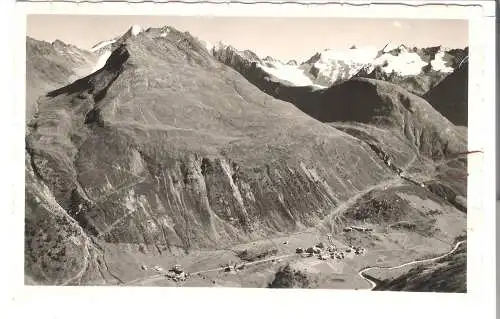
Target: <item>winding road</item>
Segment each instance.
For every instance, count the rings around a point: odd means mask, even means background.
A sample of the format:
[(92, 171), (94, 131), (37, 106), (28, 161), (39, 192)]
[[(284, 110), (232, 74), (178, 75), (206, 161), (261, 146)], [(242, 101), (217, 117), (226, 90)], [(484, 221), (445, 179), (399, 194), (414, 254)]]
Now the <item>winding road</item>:
[[(404, 178), (399, 175), (366, 188), (360, 192), (351, 197), (347, 200), (343, 202), (333, 210), (326, 216), (323, 219), (322, 225), (326, 227), (331, 229), (333, 224), (335, 224), (335, 218), (340, 215), (351, 207), (361, 198), (371, 192), (375, 190), (380, 190), (403, 185), (402, 180), (408, 180), (408, 178)], [(402, 172), (406, 172), (413, 164), (418, 158), (418, 154), (416, 152), (412, 159), (402, 168)]]
[(436, 261), (440, 259), (444, 258), (454, 253), (460, 246), (461, 245), (467, 241), (459, 241), (453, 248), (453, 249), (443, 255), (437, 257), (421, 260), (414, 261), (402, 264), (398, 266), (390, 267), (379, 267), (377, 266), (365, 268), (358, 272), (358, 275), (370, 283), (371, 287), (366, 289), (368, 290), (372, 290), (376, 287), (376, 283), (371, 280), (365, 276), (364, 272), (374, 269), (380, 269), (389, 270), (398, 269), (406, 266), (418, 264), (423, 263)]
[[(160, 279), (165, 279), (166, 272), (159, 272), (161, 273), (144, 278), (137, 279), (121, 284), (126, 286), (132, 284), (143, 284), (153, 282)], [(275, 256), (268, 258), (250, 262), (242, 263), (237, 264), (245, 267), (267, 262), (274, 261), (282, 260), (297, 255), (295, 254), (289, 254), (285, 255)], [(204, 273), (216, 271), (222, 271), (228, 267), (224, 266), (210, 269), (197, 271), (188, 274), (191, 276), (198, 275)]]

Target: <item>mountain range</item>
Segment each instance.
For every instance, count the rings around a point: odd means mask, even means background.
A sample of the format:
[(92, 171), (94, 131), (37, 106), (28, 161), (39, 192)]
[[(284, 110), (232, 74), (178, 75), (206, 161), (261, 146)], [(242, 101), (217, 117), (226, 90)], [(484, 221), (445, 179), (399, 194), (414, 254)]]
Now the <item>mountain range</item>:
[[(304, 247), (326, 236), (338, 247), (367, 246), (367, 255), (328, 264), (327, 270), (317, 272), (315, 264), (301, 258), (288, 261), (288, 266), (306, 273), (313, 288), (357, 288), (367, 284), (357, 273), (365, 263), (392, 264), (445, 252), (466, 230), (467, 102), (462, 93), (467, 91), (467, 50), (436, 47), (420, 49), (389, 45), (377, 51), (353, 48), (341, 53), (326, 49), (304, 62), (283, 62), (271, 57), (260, 58), (250, 50), (241, 51), (220, 42), (214, 46), (170, 26), (144, 29), (134, 25), (120, 37), (98, 43), (89, 52), (59, 41), (49, 43), (27, 38), (27, 90), (25, 268), (26, 282), (44, 284), (131, 284), (266, 287), (280, 271), (280, 261), (234, 273), (193, 276), (181, 282), (156, 277), (149, 264), (163, 265), (184, 264), (188, 273), (199, 273), (235, 259), (244, 251), (262, 255), (272, 238), (276, 260), (296, 251), (294, 245)], [(345, 232), (351, 225), (369, 226), (371, 233)], [(464, 285), (461, 273), (452, 287)], [(344, 263), (346, 270), (339, 275), (337, 263)], [(384, 287), (400, 287), (385, 280)]]

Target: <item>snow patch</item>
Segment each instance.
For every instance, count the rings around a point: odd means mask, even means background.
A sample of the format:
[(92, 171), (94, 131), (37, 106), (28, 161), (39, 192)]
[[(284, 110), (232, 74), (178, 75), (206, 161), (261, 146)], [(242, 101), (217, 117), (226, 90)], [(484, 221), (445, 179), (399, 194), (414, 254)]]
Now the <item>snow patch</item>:
[(327, 63), (333, 61), (343, 61), (347, 63), (365, 64), (373, 61), (377, 53), (376, 48), (372, 47), (367, 47), (365, 48), (355, 48), (343, 51), (336, 51), (329, 49), (327, 49), (320, 53), (320, 59), (316, 62), (323, 63)]
[(209, 53), (212, 53), (212, 49), (215, 47), (208, 41), (199, 39), (201, 40), (198, 40), (201, 42)]
[(382, 70), (387, 74), (394, 72), (402, 76), (417, 75), (421, 72), (423, 67), (427, 65), (427, 63), (421, 59), (421, 57), (416, 53), (403, 51), (396, 56), (389, 54), (384, 54), (377, 58), (374, 63), (375, 66), (381, 66)]
[(167, 36), (170, 32), (170, 28), (168, 27), (164, 27), (163, 29), (162, 27), (162, 32), (160, 33), (160, 37), (167, 37)]
[(454, 69), (445, 65), (446, 61), (443, 60), (445, 53), (443, 52), (438, 52), (435, 56), (434, 60), (431, 61), (431, 65), (434, 70), (447, 73), (450, 73), (454, 71)]
[(353, 47), (352, 49), (341, 51), (327, 49), (318, 54), (318, 59), (314, 62), (313, 66), (317, 71), (317, 78), (321, 78), (328, 81), (331, 84), (339, 80), (343, 80), (351, 77), (358, 73), (361, 68), (370, 63), (372, 63), (376, 56), (378, 51), (373, 47), (360, 48), (360, 49)]
[(131, 35), (133, 36), (137, 36), (142, 30), (142, 28), (141, 27), (137, 25), (133, 25), (130, 30), (131, 30)]
[(404, 52), (408, 50), (407, 49), (406, 46), (399, 44), (401, 45), (397, 45), (392, 43), (387, 43), (382, 50), (383, 53), (387, 53), (391, 51), (399, 49)]
[(97, 44), (90, 49), (91, 52), (94, 52), (99, 50), (100, 49), (112, 44), (116, 42), (116, 40), (112, 39), (114, 40), (111, 40), (103, 41)]
[(310, 86), (314, 84), (311, 79), (306, 76), (303, 71), (295, 66), (287, 65), (277, 62), (278, 63), (273, 63), (273, 67), (261, 65), (258, 66), (266, 72), (278, 78), (289, 82), (297, 86)]
[(95, 65), (91, 73), (95, 72), (99, 70), (104, 67), (104, 66), (111, 55), (111, 50), (108, 50), (99, 56), (98, 60)]

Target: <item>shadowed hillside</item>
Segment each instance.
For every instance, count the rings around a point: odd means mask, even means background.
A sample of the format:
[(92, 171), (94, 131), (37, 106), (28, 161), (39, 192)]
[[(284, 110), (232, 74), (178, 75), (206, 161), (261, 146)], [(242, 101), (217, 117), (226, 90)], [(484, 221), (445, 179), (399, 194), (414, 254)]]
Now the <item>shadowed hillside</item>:
[(436, 109), (453, 123), (460, 126), (467, 126), (468, 110), (468, 62), (464, 62), (458, 70), (448, 76), (434, 88), (424, 96), (425, 99), (436, 108)]

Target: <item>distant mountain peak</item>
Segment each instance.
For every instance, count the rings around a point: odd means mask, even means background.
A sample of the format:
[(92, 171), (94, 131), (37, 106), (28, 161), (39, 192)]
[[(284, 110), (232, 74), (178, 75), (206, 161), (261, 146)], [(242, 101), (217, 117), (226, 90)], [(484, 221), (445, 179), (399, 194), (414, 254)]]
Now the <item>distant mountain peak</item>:
[(142, 30), (142, 28), (138, 25), (135, 24), (130, 27), (129, 31), (132, 36), (137, 36)]
[(111, 39), (106, 40), (99, 42), (93, 46), (90, 50), (92, 52), (96, 52), (103, 49), (108, 48), (106, 49), (111, 49), (110, 46), (117, 42), (122, 42), (126, 40), (131, 37), (138, 36), (141, 32), (145, 31), (138, 25), (133, 24), (135, 25), (130, 26), (128, 30), (123, 34), (121, 36), (117, 36)]
[(266, 56), (263, 60), (263, 61), (274, 62), (278, 60), (270, 56)]

